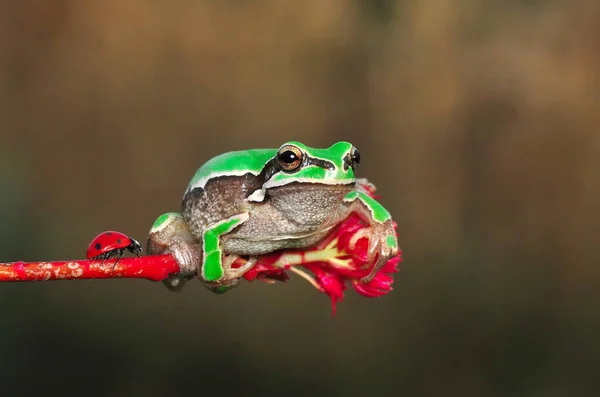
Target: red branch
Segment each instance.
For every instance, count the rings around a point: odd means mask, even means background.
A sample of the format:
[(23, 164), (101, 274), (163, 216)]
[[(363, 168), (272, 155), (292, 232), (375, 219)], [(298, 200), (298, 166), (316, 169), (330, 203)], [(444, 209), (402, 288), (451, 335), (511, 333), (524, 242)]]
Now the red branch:
[(181, 270), (171, 255), (160, 255), (156, 256), (145, 256), (137, 258), (121, 258), (115, 267), (116, 258), (104, 261), (100, 260), (82, 260), (31, 262), (17, 262), (0, 264), (0, 282), (14, 282), (60, 280), (91, 279), (122, 278), (136, 278), (159, 281), (166, 279), (169, 275), (177, 273)]

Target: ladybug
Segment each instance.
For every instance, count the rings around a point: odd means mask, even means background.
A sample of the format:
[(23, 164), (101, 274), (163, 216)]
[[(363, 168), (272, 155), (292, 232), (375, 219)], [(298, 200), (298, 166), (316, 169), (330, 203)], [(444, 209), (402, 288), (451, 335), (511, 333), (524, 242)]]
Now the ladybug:
[(88, 259), (103, 259), (103, 262), (113, 256), (119, 255), (119, 257), (113, 266), (115, 266), (122, 257), (126, 249), (132, 253), (139, 257), (142, 250), (142, 248), (138, 241), (120, 232), (112, 231), (106, 231), (95, 237), (90, 243), (87, 250), (86, 257)]

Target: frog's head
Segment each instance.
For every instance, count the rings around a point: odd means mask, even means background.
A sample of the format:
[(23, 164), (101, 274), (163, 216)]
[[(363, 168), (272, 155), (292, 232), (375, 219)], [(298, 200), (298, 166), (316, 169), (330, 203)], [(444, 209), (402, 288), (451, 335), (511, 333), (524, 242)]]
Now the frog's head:
[(311, 148), (299, 142), (293, 141), (284, 144), (279, 148), (269, 167), (263, 188), (268, 189), (294, 183), (309, 183), (329, 185), (342, 185), (355, 183), (354, 171), (360, 161), (360, 155), (358, 151), (350, 142), (338, 142), (325, 149)]

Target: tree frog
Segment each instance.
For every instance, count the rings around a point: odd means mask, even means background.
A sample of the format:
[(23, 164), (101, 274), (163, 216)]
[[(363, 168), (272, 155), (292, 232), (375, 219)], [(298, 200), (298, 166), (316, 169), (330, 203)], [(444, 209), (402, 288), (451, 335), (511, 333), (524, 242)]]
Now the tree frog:
[[(147, 243), (147, 252), (152, 255), (168, 253), (174, 256), (181, 269), (179, 274), (168, 279), (164, 283), (170, 290), (179, 290), (187, 280), (197, 275), (212, 292), (223, 293), (236, 285), (241, 276), (255, 265), (258, 256), (278, 250), (305, 248), (317, 243), (333, 228), (354, 212), (367, 222), (369, 227), (362, 229), (354, 238), (369, 237), (368, 262), (377, 261), (372, 272), (360, 281), (369, 283), (386, 261), (398, 253), (398, 244), (390, 213), (379, 203), (367, 195), (355, 178), (355, 170), (360, 161), (360, 153), (350, 142), (338, 142), (327, 148), (313, 148), (292, 140), (275, 149), (257, 149), (229, 152), (213, 158), (200, 167), (191, 180), (184, 193), (181, 213), (167, 213), (160, 216), (150, 230)], [(233, 269), (232, 264), (240, 257), (247, 262), (240, 267)]]

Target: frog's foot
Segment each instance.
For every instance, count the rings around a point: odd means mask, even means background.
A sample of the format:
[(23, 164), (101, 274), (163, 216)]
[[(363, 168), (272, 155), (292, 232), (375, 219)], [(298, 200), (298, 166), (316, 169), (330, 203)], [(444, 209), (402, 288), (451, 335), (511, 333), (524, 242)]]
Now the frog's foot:
[(171, 291), (180, 291), (188, 280), (192, 279), (195, 275), (199, 264), (202, 263), (202, 252), (197, 246), (184, 221), (181, 215), (177, 213), (167, 213), (159, 217), (155, 222), (149, 234), (147, 244), (146, 252), (150, 255), (171, 254), (179, 266), (180, 270), (178, 274), (171, 275), (163, 281), (163, 285)]
[(237, 268), (232, 268), (233, 263), (240, 257), (236, 255), (228, 255), (223, 257), (223, 267), (224, 273), (222, 278), (217, 281), (209, 281), (203, 280), (205, 286), (214, 293), (222, 294), (237, 286), (241, 277), (256, 264), (257, 258), (252, 257), (243, 265)]
[(190, 280), (195, 277), (197, 270), (198, 264), (201, 263), (201, 253), (194, 244), (190, 244), (184, 241), (175, 241), (160, 253), (163, 254), (171, 254), (179, 266), (180, 270), (179, 273), (170, 276), (161, 283), (169, 290), (175, 292), (181, 291), (185, 284)]
[(257, 263), (258, 259), (255, 257), (250, 257), (245, 264), (241, 266), (236, 268), (232, 268), (233, 263), (240, 257), (236, 255), (228, 255), (224, 257), (223, 262), (224, 274), (223, 279), (226, 280), (237, 279), (241, 277), (248, 271)]
[[(387, 221), (381, 224), (375, 224), (357, 231), (353, 236), (349, 242), (349, 248), (353, 250), (359, 239), (368, 238), (369, 244), (367, 254), (367, 262), (363, 267), (364, 270), (372, 267), (371, 273), (361, 279), (361, 283), (368, 283), (373, 280), (379, 270), (384, 266), (386, 262), (398, 253), (398, 245), (396, 233), (391, 221)], [(374, 261), (377, 256), (377, 262)]]

